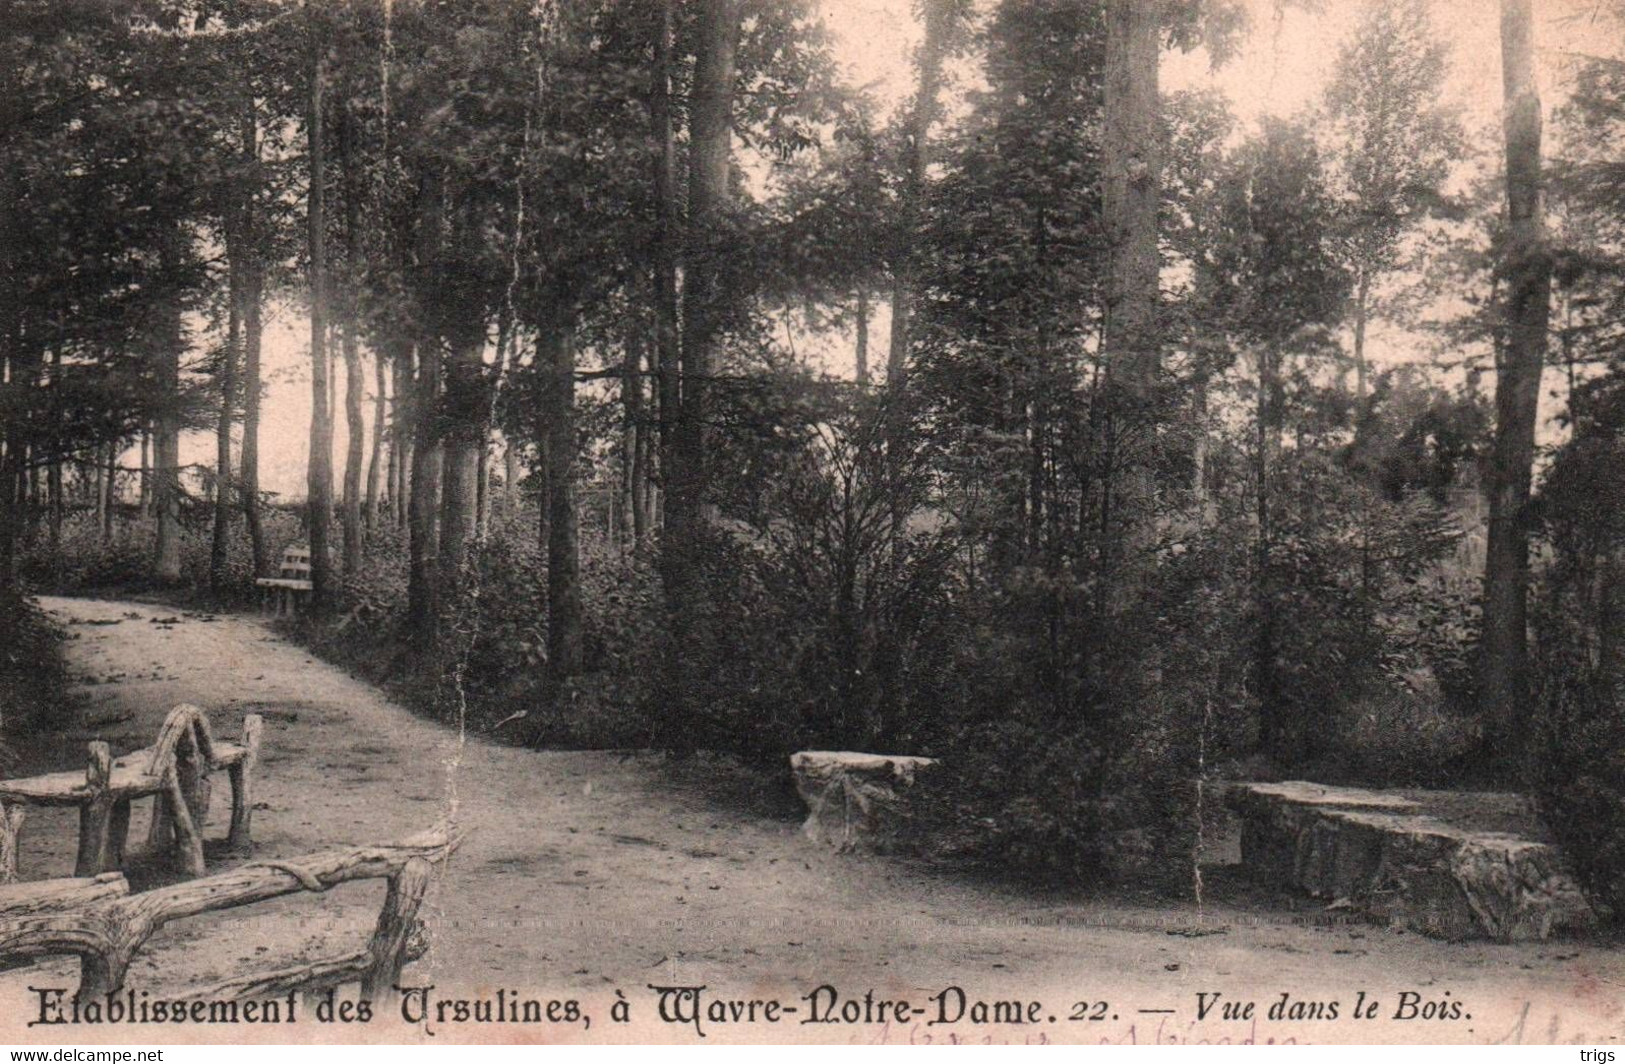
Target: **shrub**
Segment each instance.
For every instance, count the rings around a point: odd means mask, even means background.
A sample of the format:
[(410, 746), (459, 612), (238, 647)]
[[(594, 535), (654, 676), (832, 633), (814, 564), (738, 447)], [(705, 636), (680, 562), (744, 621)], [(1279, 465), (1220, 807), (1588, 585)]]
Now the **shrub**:
[(15, 760), (14, 747), (25, 737), (42, 729), (53, 714), (58, 715), (65, 706), (67, 675), (61, 647), (64, 634), (34, 601), (15, 588), (0, 590), (0, 770), (11, 770)]

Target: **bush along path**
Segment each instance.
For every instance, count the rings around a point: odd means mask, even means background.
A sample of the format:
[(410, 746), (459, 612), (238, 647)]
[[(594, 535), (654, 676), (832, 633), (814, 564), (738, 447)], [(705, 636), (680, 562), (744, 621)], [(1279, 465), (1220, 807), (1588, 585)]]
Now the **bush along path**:
[[(43, 604), (72, 633), (67, 654), (82, 703), (81, 720), (62, 722), (61, 766), (72, 765), (87, 736), (106, 738), (118, 754), (145, 741), (177, 702), (207, 706), (215, 725), (229, 733), (247, 711), (265, 717), (252, 859), (286, 858), (330, 846), (396, 840), (429, 826), (451, 807), (470, 837), (438, 875), (425, 908), (431, 951), (405, 978), (442, 998), (508, 994), (576, 1001), (594, 1023), (523, 1025), (432, 1023), (436, 1038), (515, 1039), (610, 1038), (610, 1008), (621, 990), (637, 1023), (660, 1027), (655, 986), (704, 986), (706, 999), (776, 997), (800, 1011), (773, 1024), (701, 1023), (707, 1039), (1164, 1040), (1296, 1037), (1300, 1040), (1593, 1040), (1622, 1032), (1616, 987), (1625, 979), (1625, 960), (1599, 944), (1565, 941), (1534, 945), (1448, 944), (1310, 909), (1294, 913), (1275, 895), (1230, 898), (1215, 907), (1124, 897), (1041, 895), (958, 879), (885, 858), (835, 854), (803, 838), (797, 821), (750, 814), (696, 781), (724, 770), (704, 759), (678, 764), (649, 753), (525, 750), (458, 734), (394, 705), (375, 689), (276, 636), (262, 620), (119, 602), (53, 598)], [(362, 939), (378, 903), (360, 887), (353, 897), (340, 888), (317, 909), (294, 901), (179, 925), (138, 962), (129, 984), (157, 993), (228, 977), (242, 960), (282, 952), (324, 953), (341, 937)], [(48, 809), (27, 821), (23, 879), (69, 874), (76, 824)], [(845, 999), (905, 999), (927, 1011), (903, 1022), (823, 1024), (831, 992)], [(1036, 1022), (976, 1025), (974, 1001), (1037, 1001)], [(27, 1016), (39, 971), (5, 973), (5, 1016)], [(1291, 1022), (1310, 1001), (1340, 1002), (1339, 1021)], [(1202, 1004), (1254, 1001), (1252, 1019), (1227, 1021)], [(1426, 1005), (1447, 995), (1459, 1017), (1423, 1020)], [(1348, 1015), (1361, 991), (1380, 1006), (1368, 1020)], [(207, 837), (222, 834), (226, 796), (217, 793)], [(373, 1021), (411, 1038), (395, 1010)], [(667, 1038), (699, 1037), (690, 1024), (664, 1029)], [(210, 848), (211, 871), (239, 859)], [(145, 837), (141, 810), (131, 837)]]

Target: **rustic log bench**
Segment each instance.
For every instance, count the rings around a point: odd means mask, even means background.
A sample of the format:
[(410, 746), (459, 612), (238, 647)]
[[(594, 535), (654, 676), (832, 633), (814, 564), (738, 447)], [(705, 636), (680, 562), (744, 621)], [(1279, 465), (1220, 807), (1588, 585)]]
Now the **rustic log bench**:
[(255, 583), (260, 592), (262, 609), (281, 615), (295, 614), (313, 590), (309, 548), (303, 545), (295, 545), (284, 552), (277, 577), (257, 578)]
[(28, 806), (74, 806), (79, 809), (80, 827), (75, 876), (90, 877), (119, 868), (125, 855), (132, 801), (148, 797), (156, 799), (148, 844), (158, 850), (173, 843), (187, 876), (202, 876), (204, 869), (202, 834), (210, 796), (209, 773), (223, 768), (232, 786), (232, 811), (227, 843), (235, 850), (249, 846), (253, 771), (257, 760), (263, 720), (257, 714), (245, 716), (241, 741), (234, 743), (213, 739), (205, 712), (194, 705), (177, 705), (167, 717), (154, 745), (113, 760), (107, 742), (91, 741), (85, 773), (66, 771), (28, 778), (0, 781), (0, 885), (17, 880), (19, 834)]
[(173, 920), (251, 904), (304, 890), (322, 892), (342, 882), (387, 878), (389, 886), (371, 938), (364, 948), (282, 969), (245, 974), (219, 986), (183, 994), (187, 1000), (236, 1001), (301, 991), (318, 991), (359, 980), (364, 998), (386, 996), (398, 981), (405, 964), (422, 956), (428, 946), (417, 914), (428, 885), (432, 865), (444, 859), (461, 841), (458, 836), (441, 828), (397, 844), (333, 850), (286, 861), (259, 861), (233, 870), (132, 895), (123, 874), (113, 872), (93, 877), (44, 881), (0, 887), (0, 958), (34, 959), (71, 954), (80, 958), (80, 999), (119, 992), (131, 962), (156, 932)]

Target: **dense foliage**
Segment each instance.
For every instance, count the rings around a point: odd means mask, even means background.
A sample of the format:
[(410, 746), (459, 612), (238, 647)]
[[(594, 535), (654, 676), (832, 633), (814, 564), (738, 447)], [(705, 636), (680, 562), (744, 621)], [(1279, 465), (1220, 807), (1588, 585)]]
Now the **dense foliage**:
[[(830, 31), (811, 0), (384, 0), (295, 5), (247, 0), (23, 1), (0, 36), (0, 420), (0, 591), (177, 586), (240, 605), (289, 544), (324, 540), (302, 636), (448, 720), (520, 743), (720, 750), (775, 768), (797, 748), (869, 749), (940, 757), (916, 804), (937, 856), (1077, 880), (1108, 873), (1180, 888), (1198, 832), (1197, 797), (1213, 778), (1301, 775), (1368, 784), (1450, 784), (1487, 775), (1480, 664), (1485, 489), (1508, 481), (1481, 372), (1508, 349), (1507, 228), (1488, 180), (1502, 149), (1438, 104), (1450, 52), (1423, 0), (1365, 0), (1321, 98), (1300, 113), (1243, 121), (1218, 94), (1156, 91), (1158, 48), (1233, 57), (1247, 31), (1232, 2), (1164, 4), (1139, 73), (1122, 49), (1133, 0), (923, 0), (919, 44), (896, 57), (910, 84), (894, 108), (843, 75)], [(1618, 484), (1620, 267), (1619, 68), (1600, 61), (1576, 72), (1554, 182), (1552, 254), (1567, 384), (1564, 441), (1542, 474), (1536, 639), (1547, 799), (1569, 831), (1621, 807), (1621, 766), (1583, 751), (1625, 748), (1619, 693), (1618, 512), (1597, 486)], [(310, 321), (310, 500), (288, 504), (260, 490), (259, 405), (274, 367), (262, 341), (268, 313)], [(1583, 837), (1604, 894), (1624, 831)], [(214, 431), (214, 464), (179, 461), (183, 432)], [(1125, 288), (1128, 232), (1155, 282)], [(332, 507), (334, 437), (345, 472)], [(1125, 115), (1149, 132), (1124, 148)]]

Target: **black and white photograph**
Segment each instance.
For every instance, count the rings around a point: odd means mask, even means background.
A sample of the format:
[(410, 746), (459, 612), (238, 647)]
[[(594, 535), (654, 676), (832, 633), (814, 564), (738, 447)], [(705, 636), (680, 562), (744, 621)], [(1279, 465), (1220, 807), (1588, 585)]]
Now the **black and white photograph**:
[(178, 1046), (1574, 1044), (1606, 1064), (1625, 1027), (1625, 0), (0, 0), (0, 1044), (41, 1047)]

